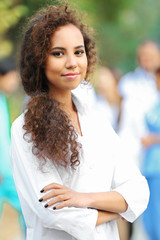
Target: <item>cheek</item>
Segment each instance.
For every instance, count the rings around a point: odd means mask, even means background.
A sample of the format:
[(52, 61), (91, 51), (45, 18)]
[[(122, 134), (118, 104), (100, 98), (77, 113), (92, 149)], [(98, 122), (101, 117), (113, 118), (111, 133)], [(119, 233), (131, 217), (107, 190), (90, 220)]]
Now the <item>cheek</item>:
[(88, 63), (87, 57), (85, 57), (81, 63), (81, 68), (83, 69), (84, 75), (87, 71)]
[(61, 69), (61, 65), (59, 61), (55, 61), (54, 59), (54, 61), (51, 59), (49, 59), (46, 64), (46, 74), (49, 73), (47, 74), (51, 73), (55, 73), (54, 74), (58, 73)]

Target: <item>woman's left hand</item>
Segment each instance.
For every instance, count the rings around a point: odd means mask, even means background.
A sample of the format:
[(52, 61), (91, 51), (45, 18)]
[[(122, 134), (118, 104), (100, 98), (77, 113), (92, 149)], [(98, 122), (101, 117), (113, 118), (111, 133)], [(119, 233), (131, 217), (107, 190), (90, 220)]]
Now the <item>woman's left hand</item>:
[[(87, 193), (80, 193), (70, 189), (71, 188), (66, 187), (66, 186), (55, 183), (51, 183), (43, 188), (40, 192), (46, 193), (46, 194), (41, 198), (38, 200), (41, 202), (51, 199), (51, 200), (47, 202), (48, 203), (44, 205), (46, 208), (53, 205), (58, 204), (52, 208), (55, 210), (56, 209), (60, 209), (64, 207), (68, 207), (71, 206), (81, 208), (87, 208), (89, 204), (89, 197)], [(47, 194), (46, 192), (48, 192)]]

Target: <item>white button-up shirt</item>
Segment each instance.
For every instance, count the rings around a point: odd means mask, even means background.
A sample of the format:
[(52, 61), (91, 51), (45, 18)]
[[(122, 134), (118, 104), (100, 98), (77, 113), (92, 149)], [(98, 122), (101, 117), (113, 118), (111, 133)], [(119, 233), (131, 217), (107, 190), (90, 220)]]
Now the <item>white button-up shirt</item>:
[(27, 227), (27, 240), (71, 240), (75, 239), (82, 240), (118, 240), (119, 238), (116, 221), (112, 221), (96, 226), (98, 211), (95, 209), (68, 207), (58, 210), (53, 210), (52, 207), (44, 208), (44, 203), (41, 203), (37, 200), (43, 195), (39, 191), (46, 185), (53, 182), (65, 185), (76, 191), (83, 192), (105, 192), (113, 190), (119, 192), (124, 198), (128, 204), (127, 212), (121, 213), (122, 217), (131, 222), (135, 220), (145, 209), (147, 205), (149, 196), (149, 192), (147, 183), (144, 177), (140, 173), (136, 166), (131, 166), (123, 149), (120, 145), (119, 140), (109, 123), (107, 123), (103, 116), (92, 109), (91, 111), (83, 108), (79, 101), (73, 95), (73, 100), (78, 112), (80, 125), (83, 135), (78, 137), (78, 141), (82, 143), (83, 154), (81, 154), (80, 164), (74, 171), (69, 167), (67, 168), (59, 167), (48, 161), (40, 170), (37, 157), (32, 154), (32, 144), (25, 141), (23, 137), (24, 133), (23, 127), (24, 123), (24, 113), (16, 119), (12, 126), (11, 158), (14, 178)]

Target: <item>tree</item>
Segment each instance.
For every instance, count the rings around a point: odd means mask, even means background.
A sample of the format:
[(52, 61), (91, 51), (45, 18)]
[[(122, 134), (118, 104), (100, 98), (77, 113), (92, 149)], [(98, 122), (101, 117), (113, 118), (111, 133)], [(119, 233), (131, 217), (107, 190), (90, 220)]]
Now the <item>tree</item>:
[(16, 26), (21, 17), (27, 14), (27, 7), (21, 4), (14, 3), (14, 0), (1, 0), (0, 3), (0, 13), (1, 11), (0, 17), (0, 21), (1, 25), (0, 30), (0, 59), (8, 56), (12, 53), (14, 46), (12, 39), (9, 39), (7, 35), (9, 31), (12, 27)]
[[(151, 39), (159, 41), (160, 33), (159, 29), (160, 17), (159, 13), (160, 5), (160, 1), (158, 0), (117, 0), (68, 0), (69, 2), (88, 14), (88, 15), (84, 21), (95, 28), (99, 58), (103, 64), (113, 67), (119, 67), (125, 72), (134, 69), (135, 65), (135, 51), (138, 44), (145, 39)], [(13, 16), (14, 20), (10, 23), (8, 28), (4, 31), (0, 40), (8, 44), (8, 47), (2, 48), (9, 52), (9, 46), (8, 42), (13, 45), (13, 41), (17, 46), (21, 40), (22, 33), (21, 28), (24, 25), (26, 17), (30, 16), (39, 8), (51, 3), (55, 4), (59, 2), (59, 0), (55, 1), (49, 0), (19, 0), (19, 3), (15, 4), (15, 0), (1, 0), (0, 8), (3, 4), (3, 9), (0, 20), (4, 26), (4, 22), (5, 16)], [(7, 34), (10, 34), (12, 40), (7, 39)], [(19, 36), (19, 40), (17, 40), (17, 35)], [(8, 4), (11, 2), (10, 7)], [(17, 9), (15, 12), (14, 8)]]

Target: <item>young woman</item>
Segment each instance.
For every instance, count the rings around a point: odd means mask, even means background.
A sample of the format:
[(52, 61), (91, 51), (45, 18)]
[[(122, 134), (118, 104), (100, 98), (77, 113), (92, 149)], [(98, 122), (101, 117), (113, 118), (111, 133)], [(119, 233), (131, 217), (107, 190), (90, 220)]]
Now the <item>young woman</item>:
[(12, 138), (11, 157), (14, 177), (18, 193), (27, 227), (27, 240), (47, 240), (51, 239), (62, 240), (68, 240), (75, 239), (84, 240), (104, 239), (115, 240), (119, 239), (116, 223), (116, 219), (122, 217), (132, 222), (144, 211), (147, 205), (149, 193), (147, 183), (136, 167), (129, 165), (124, 159), (128, 160), (116, 134), (100, 113), (98, 114), (91, 108), (87, 107), (87, 103), (82, 105), (83, 99), (78, 98), (70, 92), (81, 83), (83, 79), (87, 80), (96, 62), (95, 44), (88, 27), (80, 21), (76, 11), (69, 8), (67, 4), (56, 6), (50, 6), (39, 11), (31, 21), (25, 34), (22, 46), (21, 56), (20, 71), (23, 85), (26, 92), (30, 96), (30, 100), (25, 111), (12, 125)]

